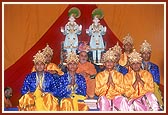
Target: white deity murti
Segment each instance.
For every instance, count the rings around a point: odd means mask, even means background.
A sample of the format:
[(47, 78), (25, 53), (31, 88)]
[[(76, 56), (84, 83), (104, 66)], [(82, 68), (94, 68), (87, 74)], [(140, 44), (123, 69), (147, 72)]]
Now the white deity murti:
[[(101, 21), (99, 20), (103, 18), (103, 14), (101, 10), (100, 9), (96, 9), (94, 10), (93, 10), (92, 14), (93, 22), (90, 26), (89, 29), (86, 29), (86, 33), (91, 37), (90, 42), (90, 50), (92, 51), (93, 59), (94, 63), (96, 63), (96, 57), (97, 59), (97, 63), (100, 63), (101, 57), (101, 51), (102, 53), (105, 49), (105, 45), (104, 44), (103, 37), (101, 36), (105, 35), (107, 28), (102, 26), (99, 22)], [(96, 52), (97, 50), (97, 54), (96, 56)]]
[(61, 27), (61, 31), (65, 36), (64, 47), (63, 47), (65, 51), (66, 49), (67, 53), (72, 52), (76, 52), (78, 45), (78, 35), (80, 35), (82, 30), (82, 25), (78, 25), (75, 21), (76, 19), (74, 18), (79, 18), (80, 16), (80, 10), (78, 8), (74, 7), (70, 9), (68, 13), (69, 17), (69, 21), (65, 26), (65, 28)]

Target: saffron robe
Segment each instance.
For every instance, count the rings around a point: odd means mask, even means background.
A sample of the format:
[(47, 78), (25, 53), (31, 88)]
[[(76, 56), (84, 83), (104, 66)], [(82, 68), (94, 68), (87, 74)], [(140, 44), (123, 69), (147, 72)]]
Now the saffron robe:
[(84, 64), (79, 63), (78, 66), (78, 68), (76, 72), (79, 73), (84, 72), (88, 74), (85, 76), (84, 77), (86, 81), (87, 89), (87, 95), (92, 98), (94, 97), (95, 93), (95, 79), (91, 79), (90, 77), (91, 75), (95, 75), (96, 74), (96, 70), (94, 66), (94, 65), (89, 62), (85, 62)]
[(141, 85), (143, 84), (138, 83), (134, 90), (133, 85), (134, 81), (135, 83), (136, 78), (136, 74), (132, 69), (132, 71), (126, 74), (124, 78), (125, 92), (126, 98), (127, 96), (129, 100), (130, 112), (131, 110), (136, 111), (140, 111), (159, 110), (159, 106), (157, 100), (157, 99), (153, 93), (154, 93), (154, 84), (152, 75), (147, 71), (145, 70), (141, 70), (138, 72), (141, 78), (144, 82), (144, 86)]

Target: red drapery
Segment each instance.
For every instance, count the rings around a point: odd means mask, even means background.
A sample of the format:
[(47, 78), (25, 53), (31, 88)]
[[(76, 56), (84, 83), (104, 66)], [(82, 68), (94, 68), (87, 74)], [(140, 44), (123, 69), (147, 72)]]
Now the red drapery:
[[(18, 105), (18, 101), (21, 96), (20, 93), (21, 88), (26, 75), (31, 72), (33, 65), (32, 58), (33, 60), (33, 55), (35, 55), (38, 50), (43, 49), (46, 45), (47, 42), (50, 46), (50, 47), (54, 49), (54, 53), (53, 60), (56, 64), (59, 64), (60, 60), (60, 56), (61, 42), (64, 41), (65, 36), (60, 32), (60, 27), (64, 27), (68, 20), (68, 11), (70, 8), (75, 6), (75, 7), (79, 8), (81, 12), (81, 16), (77, 19), (76, 20), (77, 23), (82, 25), (82, 32), (80, 36), (79, 37), (79, 41), (88, 41), (88, 43), (90, 39), (89, 37), (85, 32), (85, 30), (89, 28), (89, 26), (92, 22), (92, 19), (91, 14), (93, 10), (94, 9), (98, 7), (95, 5), (91, 5), (83, 4), (81, 5), (78, 4), (74, 5), (69, 5), (63, 13), (55, 22), (50, 28), (41, 38), (28, 52), (24, 55), (14, 64), (7, 69), (5, 70), (4, 77), (4, 87), (9, 86), (13, 89), (13, 96), (11, 99), (13, 106), (17, 106)], [(105, 21), (102, 19), (100, 22), (102, 25), (107, 27), (107, 32), (104, 36), (104, 41), (106, 41), (107, 45), (107, 49), (110, 47), (114, 46), (117, 42), (118, 41), (120, 45), (122, 44), (113, 33), (109, 28)]]

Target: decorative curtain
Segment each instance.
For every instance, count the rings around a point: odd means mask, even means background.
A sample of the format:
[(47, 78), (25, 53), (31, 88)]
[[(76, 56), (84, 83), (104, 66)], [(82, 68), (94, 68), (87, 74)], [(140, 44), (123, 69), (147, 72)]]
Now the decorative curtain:
[(54, 51), (53, 63), (60, 64), (60, 54), (61, 42), (64, 41), (65, 36), (60, 32), (60, 27), (64, 27), (68, 20), (68, 10), (74, 6), (79, 8), (81, 12), (81, 16), (76, 20), (77, 23), (82, 25), (82, 32), (79, 37), (79, 41), (89, 41), (90, 39), (88, 35), (86, 35), (85, 30), (89, 28), (89, 26), (92, 22), (91, 14), (93, 9), (97, 8), (101, 8), (104, 13), (104, 17), (100, 23), (107, 27), (107, 32), (104, 37), (104, 40), (107, 44), (107, 49), (115, 45), (118, 41), (121, 46), (122, 44), (122, 39), (128, 32), (133, 37), (134, 41), (134, 47), (139, 51), (139, 46), (143, 41), (145, 39), (152, 44), (152, 56), (151, 60), (155, 63), (160, 67), (161, 79), (161, 84), (163, 84), (164, 62), (163, 58), (164, 56), (164, 41), (163, 37), (164, 33), (163, 10), (163, 5), (139, 5), (126, 5), (122, 4), (118, 5), (114, 4), (97, 4), (99, 5), (91, 4), (80, 4), (72, 5), (50, 4), (46, 5), (38, 4), (5, 4), (4, 9), (4, 67), (5, 71), (4, 76), (4, 86), (8, 86), (12, 87), (13, 91), (13, 96), (11, 100), (14, 106), (18, 106), (18, 100), (20, 97), (20, 91), (24, 80), (26, 75), (31, 72), (33, 65), (32, 60), (37, 51), (44, 48), (47, 42)]

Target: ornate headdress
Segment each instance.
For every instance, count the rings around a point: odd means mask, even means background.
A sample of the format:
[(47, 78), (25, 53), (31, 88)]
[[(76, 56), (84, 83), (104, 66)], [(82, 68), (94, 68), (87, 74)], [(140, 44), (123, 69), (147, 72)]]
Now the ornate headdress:
[(39, 61), (43, 62), (45, 65), (45, 60), (46, 62), (44, 54), (40, 51), (42, 50), (40, 50), (32, 57), (34, 58), (33, 61), (35, 64)]
[(141, 49), (140, 47), (140, 52), (142, 53), (146, 51), (149, 52), (151, 52), (152, 51), (151, 46), (145, 39), (144, 42), (143, 42), (141, 46), (140, 44)]
[(142, 62), (142, 58), (140, 53), (136, 52), (136, 50), (134, 48), (133, 52), (128, 55), (129, 59), (129, 61), (131, 64), (135, 62), (137, 62), (141, 63)]
[(48, 44), (47, 44), (45, 48), (41, 50), (43, 50), (43, 52), (44, 55), (50, 54), (52, 57), (53, 53), (53, 49), (50, 48)]
[(133, 44), (133, 40), (129, 33), (123, 38), (123, 42), (124, 46), (126, 43), (130, 43)]
[(92, 12), (92, 18), (96, 17), (95, 16), (100, 19), (101, 19), (105, 16), (104, 15), (101, 9), (96, 8), (96, 10), (95, 8)]
[(76, 18), (79, 18), (81, 14), (80, 10), (78, 8), (74, 7), (73, 7), (68, 11), (68, 15), (69, 17), (72, 16)]
[(89, 52), (90, 48), (90, 47), (87, 42), (81, 42), (78, 47), (78, 52), (83, 52), (81, 51)]
[(110, 49), (105, 53), (103, 54), (102, 61), (105, 62), (109, 60), (112, 60), (114, 62), (116, 60), (116, 56), (115, 53), (117, 53), (113, 51), (112, 48), (108, 48)]
[(77, 56), (75, 52), (71, 52), (67, 54), (66, 62), (67, 64), (73, 61), (77, 63), (79, 62), (79, 58), (78, 54)]
[(113, 48), (112, 46), (113, 51), (115, 51), (117, 53), (121, 54), (122, 53), (122, 49), (119, 45), (117, 41), (117, 43)]

